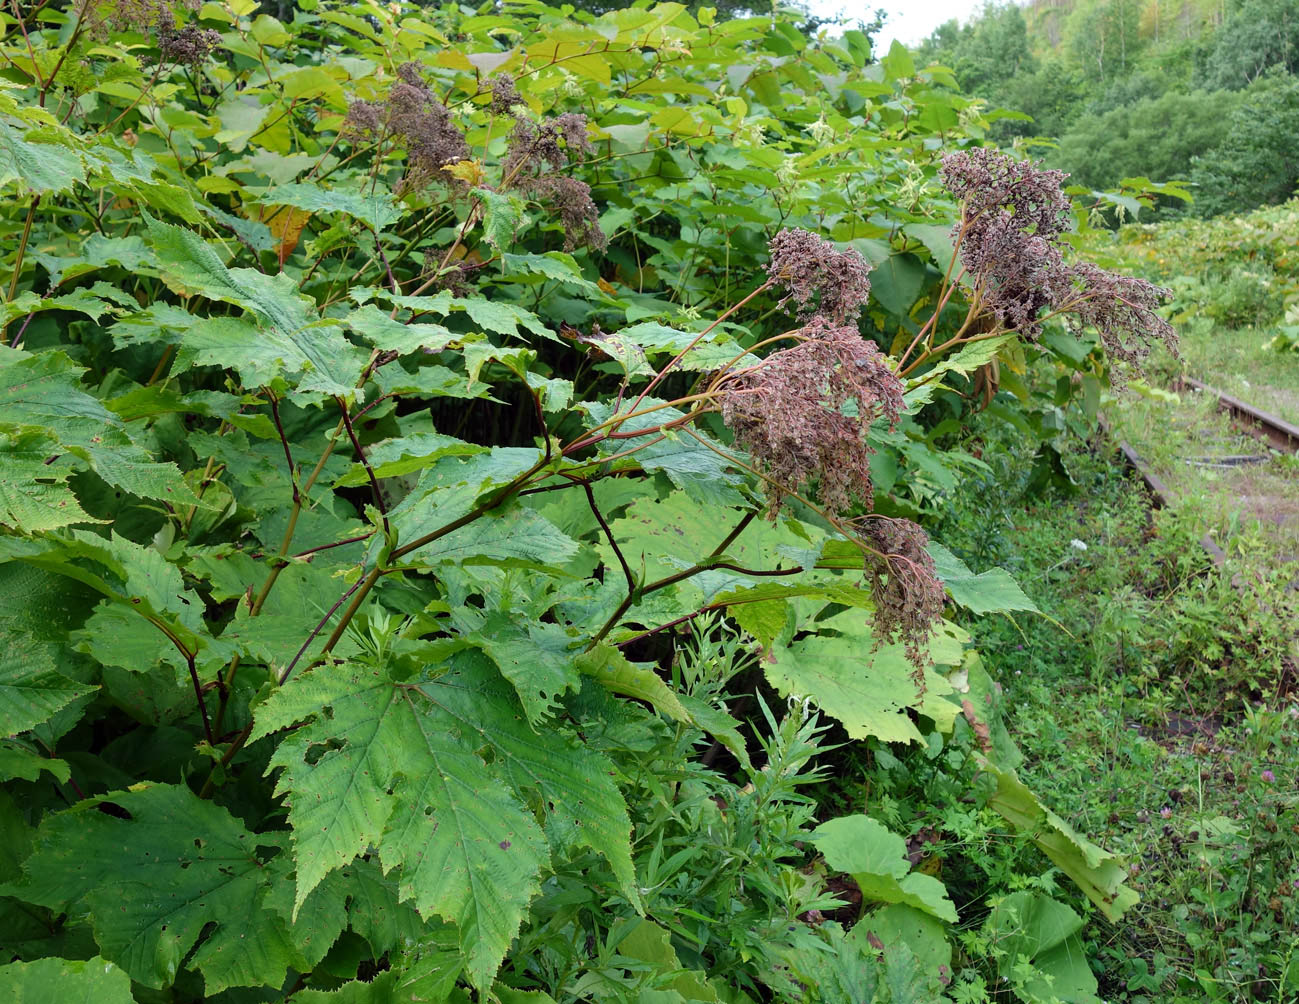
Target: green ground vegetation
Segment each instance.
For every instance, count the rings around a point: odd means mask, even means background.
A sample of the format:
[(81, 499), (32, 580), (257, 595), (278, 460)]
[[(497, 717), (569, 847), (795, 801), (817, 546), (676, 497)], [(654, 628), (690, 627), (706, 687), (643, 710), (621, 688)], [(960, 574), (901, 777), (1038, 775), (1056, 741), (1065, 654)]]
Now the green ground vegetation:
[[(1151, 513), (1139, 483), (1117, 463), (1110, 441), (1074, 442), (1065, 452), (1077, 487), (1041, 495), (1029, 494), (1034, 457), (988, 442), (994, 473), (957, 493), (942, 524), (942, 537), (975, 568), (999, 564), (1010, 567), (1049, 618), (994, 619), (973, 626), (1007, 704), (1017, 709), (1026, 774), (1055, 794), (1068, 821), (1125, 848), (1144, 900), (1121, 926), (1100, 925), (1085, 944), (1107, 1000), (1132, 1002), (1289, 1001), (1299, 992), (1299, 964), (1292, 932), (1299, 921), (1299, 646), (1293, 628), (1299, 613), (1299, 563), (1265, 560), (1247, 535), (1237, 539), (1228, 567), (1216, 569), (1197, 543), (1204, 524), (1196, 506)], [(985, 849), (974, 865), (1015, 874), (1024, 862), (994, 824), (956, 803), (912, 819), (912, 831), (977, 833)], [(864, 797), (901, 805), (912, 775), (873, 765)], [(1037, 880), (1002, 878), (1009, 888), (1034, 888)], [(935, 853), (964, 854), (955, 847), (934, 847)]]

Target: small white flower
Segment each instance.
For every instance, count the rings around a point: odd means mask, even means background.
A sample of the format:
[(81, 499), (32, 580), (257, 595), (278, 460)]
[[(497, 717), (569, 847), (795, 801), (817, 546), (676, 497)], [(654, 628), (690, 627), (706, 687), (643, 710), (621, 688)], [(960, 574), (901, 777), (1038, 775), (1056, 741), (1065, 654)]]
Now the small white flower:
[(1070, 540), (1070, 546), (1076, 550), (1084, 552), (1088, 550), (1088, 545), (1080, 539), (1075, 538)]

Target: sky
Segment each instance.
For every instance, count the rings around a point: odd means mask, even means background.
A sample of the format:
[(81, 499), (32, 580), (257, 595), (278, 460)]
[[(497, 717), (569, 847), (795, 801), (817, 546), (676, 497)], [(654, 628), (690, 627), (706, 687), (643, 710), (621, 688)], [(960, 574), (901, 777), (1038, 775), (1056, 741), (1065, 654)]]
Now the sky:
[(918, 42), (928, 35), (939, 25), (953, 18), (965, 23), (982, 5), (981, 0), (912, 0), (908, 3), (896, 0), (811, 0), (808, 5), (813, 14), (828, 17), (842, 15), (849, 21), (866, 16), (878, 7), (884, 7), (889, 14), (885, 26), (877, 41), (880, 51), (886, 51), (894, 38), (910, 45)]

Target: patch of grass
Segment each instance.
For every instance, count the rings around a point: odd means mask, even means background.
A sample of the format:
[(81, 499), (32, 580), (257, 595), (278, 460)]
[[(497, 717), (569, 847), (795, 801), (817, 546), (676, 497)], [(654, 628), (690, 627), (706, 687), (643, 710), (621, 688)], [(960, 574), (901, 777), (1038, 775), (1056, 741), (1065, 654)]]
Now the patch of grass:
[(1225, 328), (1202, 322), (1179, 324), (1183, 372), (1292, 423), (1299, 424), (1299, 355), (1282, 352), (1266, 346), (1277, 331), (1270, 327)]
[[(976, 567), (1007, 566), (1050, 618), (982, 619), (971, 625), (990, 672), (1003, 688), (1014, 733), (1027, 758), (1020, 774), (1059, 814), (1102, 844), (1127, 856), (1142, 900), (1117, 926), (1093, 918), (1087, 950), (1106, 999), (1134, 1004), (1299, 999), (1299, 952), (1294, 947), (1299, 911), (1299, 703), (1296, 693), (1295, 594), (1287, 593), (1280, 573), (1243, 564), (1218, 572), (1198, 546), (1199, 516), (1183, 512), (1149, 513), (1139, 488), (1115, 465), (1109, 447), (1071, 450), (1066, 460), (1082, 489), (1072, 496), (1024, 494), (1032, 456), (1000, 442), (983, 455), (1001, 457), (985, 480), (970, 481), (950, 500), (936, 536)], [(1015, 861), (1005, 852), (988, 856), (1014, 873)]]

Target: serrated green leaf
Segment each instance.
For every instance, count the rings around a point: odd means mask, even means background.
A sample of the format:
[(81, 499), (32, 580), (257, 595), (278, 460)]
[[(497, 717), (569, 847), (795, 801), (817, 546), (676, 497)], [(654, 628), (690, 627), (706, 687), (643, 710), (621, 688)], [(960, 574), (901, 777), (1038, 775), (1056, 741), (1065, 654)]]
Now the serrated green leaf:
[(950, 923), (957, 922), (957, 914), (941, 881), (929, 875), (910, 872), (906, 841), (869, 816), (854, 815), (836, 818), (820, 825), (809, 838), (821, 852), (830, 868), (851, 874), (858, 885), (864, 899), (878, 902), (907, 904)]
[(1005, 569), (993, 568), (976, 575), (948, 549), (932, 541), (926, 548), (934, 560), (937, 575), (954, 601), (976, 614), (1021, 610), (1041, 612)]
[(401, 898), (412, 898), (422, 915), (436, 914), (456, 924), (471, 977), (477, 986), (489, 985), (523, 919), (525, 907), (539, 888), (538, 874), (549, 858), (543, 833), (509, 788), (488, 769), (469, 744), (419, 692), (389, 680), (378, 670), (342, 665), (321, 667), (273, 694), (258, 710), (253, 738), (307, 717), (315, 720), (286, 737), (272, 756), (269, 769), (284, 768), (275, 791), (287, 796), (297, 869), (296, 911), (328, 872), (343, 866), (372, 845), (377, 847), (386, 872), (398, 868)]
[(0, 967), (0, 997), (11, 1004), (134, 1004), (129, 976), (120, 968), (100, 957), (76, 961), (59, 958), (43, 958), (28, 962), (17, 962)]
[(435, 352), (464, 337), (450, 331), (441, 325), (424, 323), (408, 323), (392, 319), (388, 313), (370, 303), (355, 310), (344, 319), (345, 323), (370, 344), (378, 348), (405, 354), (426, 349)]
[(39, 431), (26, 430), (15, 435), (0, 432), (0, 522), (20, 532), (35, 533), (52, 530), (71, 525), (101, 522), (84, 511), (75, 495), (65, 482), (72, 473), (66, 460), (56, 463), (58, 444)]
[(507, 192), (497, 192), (491, 189), (481, 187), (473, 189), (472, 194), (481, 201), (483, 212), (482, 226), (484, 239), (499, 251), (504, 252), (513, 245), (517, 233), (523, 223), (525, 206), (519, 197)]
[(418, 684), (420, 691), (467, 734), (476, 733), (495, 750), (495, 761), (516, 791), (536, 791), (545, 802), (544, 823), (547, 835), (558, 851), (568, 852), (587, 846), (607, 858), (624, 894), (635, 905), (639, 900), (630, 850), (631, 824), (623, 798), (613, 780), (616, 770), (608, 758), (548, 727), (536, 731), (520, 727), (515, 699), (504, 686), (495, 685), (485, 673), (472, 671), (475, 654), (466, 652), (454, 659), (456, 669)]
[(0, 120), (0, 187), (15, 181), (20, 192), (42, 194), (66, 191), (85, 179), (85, 168), (79, 156), (66, 145), (49, 142), (29, 142), (23, 134)]
[(541, 623), (519, 623), (512, 613), (493, 612), (483, 622), (479, 629), (465, 636), (465, 640), (483, 651), (514, 686), (530, 723), (536, 727), (549, 717), (558, 698), (564, 693), (577, 687), (580, 676), (574, 664), (573, 638), (560, 625)]
[(543, 254), (521, 254), (503, 253), (502, 258), (502, 267), (506, 275), (511, 276), (518, 274), (535, 275), (599, 295), (601, 291), (598, 285), (584, 277), (574, 258), (565, 252), (551, 251)]
[(580, 654), (577, 659), (577, 666), (583, 674), (591, 677), (602, 686), (611, 692), (646, 702), (659, 712), (679, 722), (690, 724), (693, 720), (676, 693), (651, 667), (631, 663), (614, 645), (602, 644), (589, 651)]
[(287, 376), (299, 376), (298, 390), (350, 397), (365, 360), (364, 355), (341, 336), (335, 322), (322, 322), (312, 300), (301, 295), (295, 282), (285, 272), (270, 276), (253, 269), (228, 269), (212, 248), (194, 232), (145, 217), (163, 278), (174, 291), (186, 296), (199, 295), (252, 310), (261, 323), (230, 317), (207, 318), (184, 333), (184, 344), (196, 352), (199, 363), (234, 368), (249, 384), (266, 383), (282, 372)]
[(453, 307), (466, 312), (474, 324), (480, 326), (483, 330), (516, 338), (520, 336), (519, 327), (521, 326), (535, 334), (554, 340), (556, 336), (546, 327), (534, 313), (509, 302), (478, 297), (455, 297), (451, 302)]
[(964, 346), (956, 352), (940, 360), (931, 368), (910, 381), (904, 399), (908, 412), (914, 412), (930, 400), (941, 384), (940, 377), (948, 372), (968, 373), (992, 361), (1000, 351), (1019, 337), (1016, 332), (973, 342)]
[[(131, 440), (124, 422), (79, 386), (82, 369), (61, 352), (31, 353), (0, 351), (0, 427), (10, 425), (26, 453), (41, 449), (30, 433), (36, 426), (70, 454), (85, 462), (108, 483), (140, 496), (189, 505), (200, 504), (174, 463), (159, 463)], [(40, 497), (50, 497), (50, 493), (33, 485), (41, 483), (29, 460), (24, 467), (25, 479), (15, 471), (12, 492), (23, 492)], [(61, 451), (46, 448), (43, 464)], [(54, 529), (50, 526), (32, 529)]]
[(353, 871), (335, 871), (326, 876), (307, 898), (294, 918), (294, 883), (291, 877), (291, 858), (283, 854), (271, 862), (272, 878), (263, 905), (278, 914), (287, 929), (289, 938), (307, 969), (315, 968), (325, 956), (348, 924), (347, 901), (354, 890)]
[(361, 190), (347, 191), (338, 188), (326, 189), (312, 183), (294, 183), (279, 185), (268, 190), (259, 201), (274, 205), (286, 205), (312, 212), (338, 212), (358, 220), (375, 231), (382, 231), (402, 218), (403, 212), (394, 202), (390, 193), (374, 189), (366, 182)]
[[(249, 833), (225, 809), (200, 799), (184, 786), (143, 783), (131, 789), (87, 799), (67, 810), (47, 815), (34, 837), (35, 851), (25, 863), (23, 883), (8, 888), (6, 893), (60, 912), (78, 905), (89, 913), (101, 954), (143, 985), (160, 989), (175, 982), (182, 963), (208, 924), (217, 925), (194, 956), (194, 965), (203, 973), (208, 994), (233, 986), (279, 985), (294, 955), (279, 918), (261, 906), (265, 891), (265, 869), (256, 852), (257, 844), (275, 842)], [(107, 802), (130, 814), (127, 819), (98, 811)]]
[(78, 683), (57, 672), (51, 655), (45, 645), (24, 636), (3, 639), (3, 649), (0, 653), (0, 737), (16, 735), (46, 721), (58, 711), (81, 696), (94, 692), (96, 688)]
[(1139, 900), (1138, 894), (1124, 884), (1128, 875), (1122, 859), (1081, 837), (1062, 819), (1042, 804), (1033, 793), (1010, 771), (985, 761), (985, 765), (997, 780), (997, 792), (987, 803), (1033, 841), (1049, 859), (1075, 882), (1109, 920), (1117, 922), (1125, 912)]
[(852, 739), (872, 737), (889, 742), (920, 742), (924, 739), (909, 715), (910, 709), (950, 722), (956, 706), (940, 699), (952, 690), (951, 683), (931, 669), (925, 669), (923, 693), (915, 681), (916, 667), (908, 660), (902, 645), (874, 646), (860, 613), (841, 615), (837, 622), (852, 626), (853, 633), (838, 637), (810, 636), (786, 648), (776, 647), (764, 663), (765, 677), (785, 697), (810, 697), (818, 707), (841, 722)]
[[(744, 480), (726, 449), (702, 432), (695, 435), (683, 430), (668, 430), (660, 441), (655, 435), (645, 435), (641, 449), (617, 462), (622, 466), (642, 469), (651, 473), (660, 471), (696, 502), (713, 505), (743, 505), (746, 501), (737, 488)], [(618, 427), (628, 432), (651, 428), (683, 418), (683, 413), (674, 408), (663, 408), (628, 419)], [(597, 424), (611, 418), (611, 409), (604, 405), (593, 406), (587, 403), (592, 418)], [(623, 453), (631, 447), (624, 438), (600, 446), (605, 454)], [(648, 397), (639, 407), (643, 409), (662, 403)], [(632, 439), (633, 445), (642, 441)]]
[(0, 780), (20, 779), (28, 781), (37, 781), (43, 771), (47, 771), (61, 782), (66, 783), (70, 777), (70, 766), (66, 761), (42, 757), (34, 752), (23, 747), (0, 742)]

